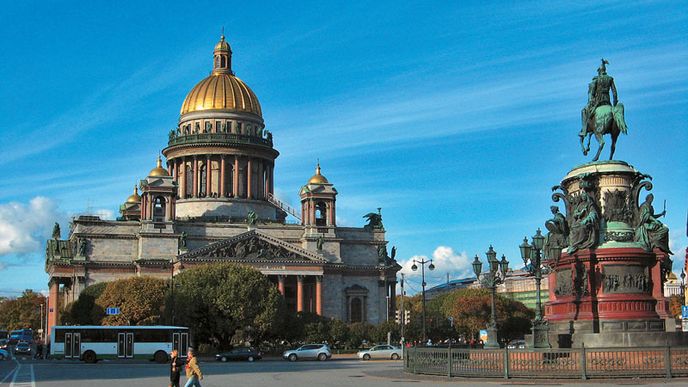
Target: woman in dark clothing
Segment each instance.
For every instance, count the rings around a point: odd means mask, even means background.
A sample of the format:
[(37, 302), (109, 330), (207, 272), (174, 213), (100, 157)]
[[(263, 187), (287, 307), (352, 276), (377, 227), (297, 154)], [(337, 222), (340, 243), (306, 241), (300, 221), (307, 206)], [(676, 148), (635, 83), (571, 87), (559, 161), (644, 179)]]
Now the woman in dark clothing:
[(171, 354), (170, 377), (170, 382), (169, 387), (180, 387), (180, 379), (181, 371), (184, 366), (184, 362), (178, 356), (178, 352), (176, 349), (171, 351), (170, 356)]

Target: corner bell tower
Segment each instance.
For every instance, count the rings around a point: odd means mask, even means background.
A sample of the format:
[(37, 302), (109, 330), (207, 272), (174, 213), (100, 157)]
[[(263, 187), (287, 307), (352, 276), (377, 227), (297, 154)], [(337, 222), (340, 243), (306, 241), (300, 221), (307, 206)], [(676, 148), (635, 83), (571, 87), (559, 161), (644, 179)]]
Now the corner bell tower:
[(336, 199), (337, 191), (333, 185), (321, 173), (321, 169), (318, 162), (314, 175), (309, 180), (307, 184), (302, 187), (300, 194), (302, 209), (302, 225), (306, 226), (305, 231), (306, 236), (310, 236), (319, 234), (325, 237), (334, 237), (336, 224)]

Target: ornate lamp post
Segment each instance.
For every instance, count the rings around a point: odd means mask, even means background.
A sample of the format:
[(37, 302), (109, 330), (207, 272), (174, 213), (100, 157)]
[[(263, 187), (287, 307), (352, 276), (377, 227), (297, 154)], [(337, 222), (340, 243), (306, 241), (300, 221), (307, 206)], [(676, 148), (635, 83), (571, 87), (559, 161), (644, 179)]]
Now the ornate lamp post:
[(685, 281), (686, 275), (685, 270), (682, 269), (682, 271), (680, 275), (681, 279), (680, 298), (681, 296), (681, 305), (686, 305), (685, 298)]
[(505, 277), (508, 270), (508, 262), (503, 254), (501, 261), (496, 258), (496, 253), (491, 245), (486, 253), (489, 269), (488, 273), (482, 274), (482, 263), (476, 254), (472, 266), (477, 278), (483, 286), (491, 290), (491, 312), (490, 321), (487, 326), (488, 339), (483, 348), (499, 348), (499, 343), (497, 337), (496, 308), (495, 301), (496, 291), (496, 287), (503, 283)]
[(427, 260), (427, 261), (423, 259), (419, 260), (414, 259), (412, 267), (411, 267), (413, 271), (418, 271), (417, 263), (421, 265), (422, 289), (422, 340), (424, 345), (426, 341), (426, 301), (425, 290), (426, 284), (424, 276), (425, 268), (425, 264), (429, 264), (428, 269), (432, 271), (435, 267), (432, 262), (432, 260)]
[[(545, 237), (541, 234), (541, 230), (538, 228), (535, 235), (532, 238), (532, 245), (528, 245), (527, 237), (524, 237), (523, 243), (519, 247), (520, 251), (526, 270), (535, 277), (536, 285), (536, 313), (534, 321), (533, 319), (532, 336), (533, 341), (531, 344), (532, 348), (551, 348), (548, 336), (548, 326), (547, 322), (544, 318), (544, 314), (542, 310), (541, 293), (541, 282), (543, 274), (543, 267), (542, 262)], [(554, 254), (561, 255), (561, 249), (553, 249), (547, 253), (550, 258), (554, 257)]]

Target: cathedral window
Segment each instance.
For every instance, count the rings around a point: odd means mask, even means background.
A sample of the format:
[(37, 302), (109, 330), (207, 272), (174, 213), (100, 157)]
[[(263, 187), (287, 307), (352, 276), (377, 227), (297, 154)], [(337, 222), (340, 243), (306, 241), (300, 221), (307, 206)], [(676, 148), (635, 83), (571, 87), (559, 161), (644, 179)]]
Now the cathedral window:
[(350, 307), (351, 309), (350, 322), (362, 322), (363, 320), (363, 304), (361, 298), (357, 297), (351, 299), (351, 303)]
[(208, 192), (207, 193), (207, 188), (208, 188), (206, 184), (207, 180), (207, 172), (208, 174), (207, 168), (207, 164), (206, 166), (205, 164), (201, 166), (200, 172), (200, 189), (199, 193), (200, 193), (202, 197), (206, 196)]
[(318, 202), (316, 205), (315, 214), (316, 226), (326, 226), (326, 216), (327, 212), (326, 205), (324, 202)]
[(193, 170), (190, 164), (186, 164), (186, 169), (184, 178), (185, 186), (184, 192), (185, 194), (185, 198), (189, 198), (192, 196), (193, 188)]
[(153, 214), (153, 221), (156, 222), (161, 222), (165, 220), (165, 200), (162, 196), (157, 196), (154, 201)]

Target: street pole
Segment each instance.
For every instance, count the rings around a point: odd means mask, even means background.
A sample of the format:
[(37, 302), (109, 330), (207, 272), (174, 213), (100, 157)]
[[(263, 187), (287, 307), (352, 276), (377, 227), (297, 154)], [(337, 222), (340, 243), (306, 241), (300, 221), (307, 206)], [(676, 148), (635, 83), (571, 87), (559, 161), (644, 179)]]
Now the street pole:
[(401, 273), (401, 301), (400, 326), (400, 330), (402, 342), (403, 345), (405, 341), (405, 312), (404, 305), (405, 301), (404, 282), (404, 273)]
[(426, 336), (426, 298), (425, 291), (426, 283), (424, 277), (424, 267), (425, 267), (422, 263), (421, 267), (422, 283), (422, 339), (423, 345), (425, 345), (427, 341)]
[(488, 339), (483, 348), (494, 349), (499, 348), (498, 333), (496, 319), (496, 286), (502, 284), (506, 276), (508, 269), (508, 262), (503, 254), (500, 262), (496, 257), (496, 253), (491, 245), (486, 253), (489, 270), (484, 275), (482, 272), (482, 263), (476, 254), (472, 266), (477, 279), (485, 287), (491, 290), (491, 312), (490, 321), (487, 326)]
[(435, 267), (432, 262), (432, 260), (424, 260), (426, 259), (417, 260), (413, 260), (412, 270), (415, 271), (419, 268), (416, 264), (421, 264), (422, 294), (422, 341), (424, 345), (427, 341), (426, 332), (426, 302), (425, 289), (426, 285), (424, 273), (425, 264), (429, 264), (428, 269), (432, 271)]
[[(541, 230), (538, 228), (535, 235), (532, 238), (532, 245), (528, 244), (527, 237), (524, 237), (523, 243), (519, 247), (524, 262), (525, 270), (534, 276), (536, 284), (536, 311), (535, 318), (532, 322), (532, 343), (528, 344), (533, 348), (550, 348), (548, 324), (544, 317), (541, 298), (541, 283), (543, 271), (542, 264), (544, 243), (545, 237), (541, 234)], [(562, 250), (554, 247), (547, 251), (549, 255), (555, 255)], [(581, 283), (581, 289), (586, 289), (587, 284)]]

